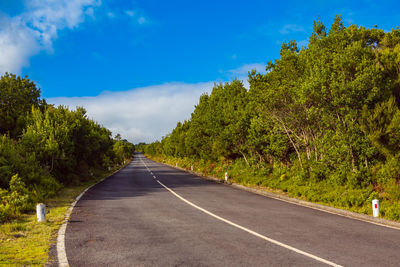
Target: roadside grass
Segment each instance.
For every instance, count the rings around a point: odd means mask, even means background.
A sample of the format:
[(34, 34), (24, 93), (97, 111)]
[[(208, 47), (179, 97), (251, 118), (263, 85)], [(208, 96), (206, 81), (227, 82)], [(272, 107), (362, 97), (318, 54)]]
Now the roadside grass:
[(87, 181), (78, 185), (65, 187), (59, 193), (56, 197), (49, 199), (45, 202), (46, 206), (46, 222), (42, 223), (37, 222), (36, 213), (24, 214), (17, 218), (0, 225), (0, 266), (45, 266), (49, 261), (49, 252), (51, 244), (55, 242), (58, 231), (64, 220), (66, 212), (75, 199), (84, 189), (106, 177), (119, 168), (117, 168), (109, 172), (100, 171), (95, 172), (94, 177)]
[(231, 161), (209, 162), (202, 160), (198, 160), (187, 158), (179, 158), (159, 156), (153, 156), (145, 155), (150, 159), (173, 166), (177, 166), (186, 170), (191, 171), (193, 165), (193, 171), (205, 176), (210, 176), (223, 180), (225, 172), (228, 172), (230, 181), (249, 187), (274, 193), (294, 198), (363, 214), (372, 215), (372, 208), (371, 201), (376, 198), (380, 200), (380, 217), (395, 221), (400, 221), (400, 187), (399, 190), (399, 200), (394, 201), (387, 197), (387, 192), (379, 193), (374, 191), (373, 186), (357, 188), (352, 188), (346, 185), (339, 186), (332, 184), (328, 181), (321, 181), (317, 182), (299, 179), (297, 173), (292, 173), (288, 171), (277, 168), (273, 171), (266, 169), (257, 169), (248, 167), (243, 161)]

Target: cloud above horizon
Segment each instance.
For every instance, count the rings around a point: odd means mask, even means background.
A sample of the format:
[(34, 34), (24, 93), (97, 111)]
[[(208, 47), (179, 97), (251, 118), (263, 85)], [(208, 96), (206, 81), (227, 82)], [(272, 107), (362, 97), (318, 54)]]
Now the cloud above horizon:
[(46, 0), (34, 0), (30, 1), (26, 1), (25, 12), (11, 18), (5, 14), (0, 14), (0, 23), (2, 26), (0, 30), (0, 73), (11, 72), (16, 73), (20, 73), (22, 68), (29, 66), (29, 59), (33, 56), (44, 50), (51, 53), (53, 49), (52, 45), (53, 41), (57, 39), (59, 31), (67, 28), (71, 29), (75, 28), (83, 22), (88, 17), (93, 17), (94, 9), (101, 4), (101, 1), (95, 0), (64, 0), (60, 1)]
[[(98, 96), (88, 97), (60, 97), (47, 99), (48, 103), (56, 105), (63, 105), (73, 109), (79, 106), (85, 108), (89, 117), (111, 130), (114, 135), (118, 133), (124, 138), (134, 143), (143, 142), (152, 142), (160, 139), (174, 129), (177, 123), (189, 119), (202, 94), (211, 92), (215, 82), (190, 83), (175, 82), (132, 89), (127, 91), (113, 92), (104, 92)], [(265, 71), (265, 65), (261, 63), (247, 64), (235, 69), (225, 72), (243, 81), (244, 86), (248, 88), (247, 73), (249, 70), (256, 69), (261, 72)]]
[(258, 72), (265, 72), (266, 65), (263, 63), (253, 63), (249, 64), (244, 64), (237, 68), (226, 71), (224, 72), (227, 73), (229, 78), (233, 78), (237, 77), (238, 78), (243, 77), (247, 77), (248, 73), (255, 69)]
[(295, 24), (287, 24), (283, 26), (280, 31), (281, 34), (286, 35), (293, 32), (305, 32), (305, 30), (302, 26)]
[(178, 121), (182, 121), (189, 119), (200, 96), (204, 93), (209, 93), (214, 85), (213, 81), (203, 83), (190, 84), (182, 83), (168, 83), (140, 88), (119, 92), (105, 92), (97, 96), (91, 97), (63, 97), (46, 99), (48, 103), (67, 106), (74, 110), (78, 106), (84, 107), (87, 111), (88, 116), (112, 131), (113, 135), (119, 133), (124, 138), (134, 143), (143, 142), (150, 142), (161, 139), (161, 137), (169, 133), (176, 125)]

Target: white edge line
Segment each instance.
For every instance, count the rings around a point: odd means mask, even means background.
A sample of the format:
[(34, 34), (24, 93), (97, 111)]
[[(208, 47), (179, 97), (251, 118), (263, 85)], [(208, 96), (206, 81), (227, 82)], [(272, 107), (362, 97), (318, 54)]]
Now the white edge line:
[[(368, 223), (375, 225), (392, 229), (396, 230), (400, 230), (399, 228), (394, 226), (388, 225), (382, 223), (370, 221), (366, 219), (360, 218), (350, 215), (342, 214), (338, 212), (326, 210), (322, 208), (317, 207), (309, 206), (306, 204), (299, 203), (289, 200), (284, 199), (277, 197), (261, 194), (263, 193), (252, 192), (254, 193), (270, 198), (299, 206), (316, 210), (334, 215), (335, 215), (363, 222)], [(333, 208), (335, 207), (328, 206), (326, 207)], [(249, 191), (245, 189), (244, 189), (246, 191), (251, 192), (253, 191)], [(319, 203), (314, 203), (317, 204)]]
[(57, 241), (56, 248), (57, 246), (57, 252), (58, 266), (62, 267), (66, 267), (70, 266), (66, 255), (65, 242), (65, 238), (66, 228), (71, 214), (76, 204), (80, 199), (89, 189), (115, 174), (125, 167), (126, 165), (125, 166), (106, 177), (85, 189), (79, 196), (77, 196), (75, 200), (68, 209), (65, 215), (65, 217), (63, 223), (60, 228), (58, 232)]
[[(282, 198), (278, 196), (273, 196), (275, 193), (245, 186), (245, 185), (233, 183), (231, 186), (237, 189), (242, 190), (269, 198), (277, 200), (296, 205), (301, 207), (308, 208), (335, 215), (375, 225), (392, 229), (396, 230), (400, 230), (400, 228), (395, 226), (378, 222), (373, 221), (368, 218), (361, 218), (356, 215), (364, 215), (364, 214), (346, 210), (325, 205), (317, 203), (310, 202), (303, 200), (297, 199), (291, 200), (289, 196), (288, 199)], [(212, 177), (208, 178), (200, 174), (196, 173), (189, 173), (195, 175), (203, 179), (216, 182), (221, 183), (221, 179), (214, 178)], [(321, 207), (315, 207), (308, 204), (313, 204), (325, 206), (325, 207), (340, 210), (338, 211), (328, 210)], [(164, 164), (170, 167), (186, 172), (184, 169), (173, 166), (172, 165)], [(354, 213), (354, 215), (351, 214), (347, 215), (340, 211)], [(296, 201), (306, 202), (305, 204)]]
[[(260, 234), (256, 232), (232, 222), (202, 208), (187, 200), (178, 194), (158, 180), (155, 176), (153, 176), (156, 181), (167, 190), (175, 196), (191, 206), (217, 219), (235, 227), (247, 232), (253, 235), (263, 239), (269, 242), (287, 249), (295, 252), (302, 255), (313, 259), (331, 266), (341, 267), (341, 265), (335, 263), (324, 259), (314, 255), (293, 247), (280, 242)], [(150, 171), (145, 162), (141, 159), (142, 162), (150, 172)]]

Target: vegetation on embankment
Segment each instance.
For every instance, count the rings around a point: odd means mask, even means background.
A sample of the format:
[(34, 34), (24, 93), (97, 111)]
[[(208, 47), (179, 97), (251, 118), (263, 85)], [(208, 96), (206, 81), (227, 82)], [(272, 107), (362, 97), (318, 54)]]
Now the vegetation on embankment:
[(134, 145), (125, 140), (121, 140), (118, 134), (114, 140), (110, 131), (87, 117), (86, 112), (83, 108), (78, 108), (74, 111), (62, 106), (57, 107), (47, 104), (45, 100), (40, 98), (40, 90), (36, 88), (35, 83), (26, 78), (6, 73), (0, 80), (0, 223), (17, 217), (25, 213), (34, 211), (36, 204), (40, 202), (44, 202), (53, 197), (65, 186), (76, 185), (91, 179), (96, 170), (107, 170), (121, 164), (134, 155)]
[[(0, 80), (0, 237), (0, 264), (13, 265), (44, 265), (46, 261), (50, 243), (64, 218), (65, 212), (75, 197), (86, 187), (103, 177), (113, 169), (120, 168), (126, 161), (133, 157), (134, 145), (117, 135), (113, 138), (110, 131), (87, 117), (86, 112), (82, 107), (72, 111), (62, 106), (57, 107), (47, 104), (45, 100), (40, 98), (40, 91), (35, 84), (26, 77), (22, 78), (15, 75), (6, 73)], [(46, 223), (36, 223), (35, 204), (43, 202), (49, 209)]]
[[(192, 158), (179, 158), (162, 155), (153, 156), (146, 155), (149, 159), (172, 166), (177, 166), (188, 171), (192, 171), (192, 166), (194, 172), (199, 173), (204, 176), (210, 176), (224, 181), (225, 171), (229, 176), (229, 181), (249, 187), (253, 187), (270, 192), (316, 203), (322, 204), (355, 212), (372, 215), (371, 200), (378, 197), (376, 194), (371, 194), (371, 188), (350, 189), (345, 186), (332, 188), (323, 183), (294, 184), (290, 179), (286, 179), (286, 175), (282, 177), (280, 173), (275, 174), (280, 177), (266, 176), (266, 170), (249, 167), (243, 159), (219, 161), (217, 162), (200, 160)], [(381, 213), (382, 217), (386, 217), (387, 209), (392, 204), (383, 202), (381, 205)]]
[(160, 141), (140, 147), (146, 154), (175, 164), (176, 159), (182, 167), (193, 165), (208, 174), (220, 176), (227, 170), (235, 182), (263, 186), (281, 190), (292, 196), (364, 213), (371, 214), (371, 199), (378, 198), (381, 202), (381, 216), (400, 221), (400, 32), (398, 28), (388, 32), (376, 28), (368, 29), (356, 25), (344, 26), (340, 16), (336, 16), (334, 23), (328, 30), (319, 19), (314, 24), (314, 30), (306, 47), (299, 48), (295, 41), (283, 42), (279, 59), (268, 63), (265, 74), (250, 72), (249, 77), (250, 90), (245, 89), (241, 81), (235, 80), (229, 83), (215, 85), (210, 95), (203, 94), (189, 120), (178, 124), (172, 132)]

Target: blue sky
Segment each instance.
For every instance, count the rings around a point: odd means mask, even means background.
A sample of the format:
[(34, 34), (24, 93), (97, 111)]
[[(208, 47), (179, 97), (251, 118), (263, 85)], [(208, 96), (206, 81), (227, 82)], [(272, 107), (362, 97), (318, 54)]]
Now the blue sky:
[[(327, 27), (332, 23), (335, 14), (341, 14), (345, 25), (354, 24), (372, 28), (375, 24), (388, 31), (400, 24), (400, 14), (396, 1), (286, 1), (207, 1), (160, 1), (153, 0), (139, 1), (117, 0), (0, 0), (0, 73), (9, 72), (25, 75), (37, 82), (42, 91), (42, 96), (56, 104), (81, 105), (87, 108), (89, 115), (115, 132), (120, 132), (133, 142), (155, 140), (169, 132), (179, 120), (188, 119), (200, 93), (210, 91), (213, 81), (227, 81), (235, 77), (244, 79), (248, 70), (255, 68), (262, 72), (265, 62), (278, 58), (281, 44), (283, 40), (295, 40), (305, 46), (312, 31), (313, 21), (320, 17)], [(137, 118), (120, 113), (129, 113), (131, 108), (136, 108), (135, 112), (143, 113), (152, 110), (154, 117)], [(139, 102), (164, 103), (165, 107), (156, 107), (149, 103), (146, 110), (138, 110)], [(123, 92), (133, 97), (122, 110), (118, 110), (122, 104)], [(110, 105), (113, 116), (104, 114), (104, 105)], [(171, 112), (185, 104), (187, 108), (172, 116)], [(155, 116), (165, 116), (160, 122)], [(115, 107), (116, 99), (121, 102)], [(163, 128), (156, 128), (164, 122)], [(141, 123), (145, 126), (134, 128)], [(167, 102), (173, 98), (177, 102)], [(103, 103), (94, 109), (97, 103)]]

